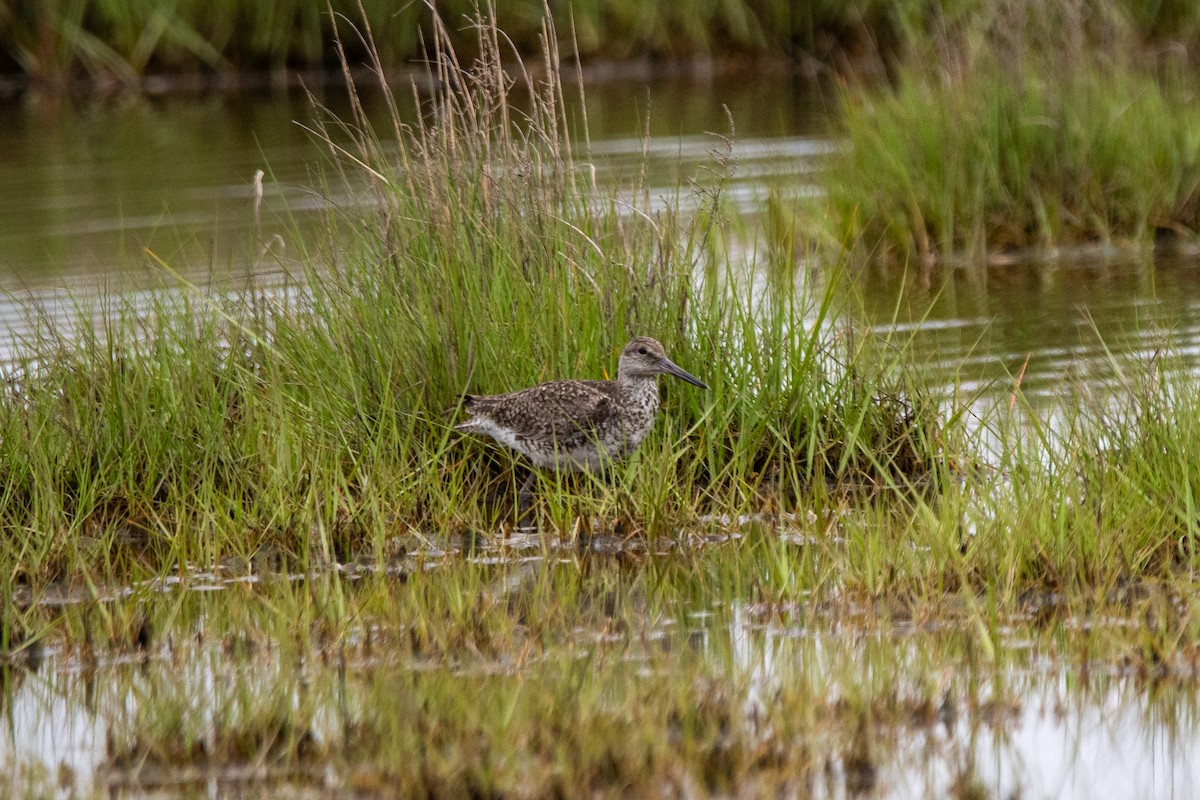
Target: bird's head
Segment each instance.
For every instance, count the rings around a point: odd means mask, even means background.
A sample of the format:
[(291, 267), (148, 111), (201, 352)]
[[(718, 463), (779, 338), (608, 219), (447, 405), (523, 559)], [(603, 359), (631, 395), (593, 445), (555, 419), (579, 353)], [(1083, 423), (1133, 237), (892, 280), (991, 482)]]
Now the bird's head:
[(701, 388), (708, 389), (707, 385), (667, 358), (663, 347), (657, 340), (647, 337), (638, 337), (629, 342), (624, 349), (620, 358), (618, 375), (633, 377), (652, 377), (662, 374), (672, 375)]

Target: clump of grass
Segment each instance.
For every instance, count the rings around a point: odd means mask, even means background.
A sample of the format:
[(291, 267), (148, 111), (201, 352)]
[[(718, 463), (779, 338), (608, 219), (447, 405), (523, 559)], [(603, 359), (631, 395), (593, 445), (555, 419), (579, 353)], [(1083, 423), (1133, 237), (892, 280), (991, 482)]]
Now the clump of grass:
[(898, 260), (960, 257), (1015, 250), (1052, 251), (1056, 248), (1094, 242), (1145, 245), (1161, 232), (1192, 237), (1200, 227), (1200, 113), (1193, 102), (1195, 83), (1184, 78), (1162, 79), (1136, 68), (1033, 57), (1014, 69), (983, 58), (959, 75), (920, 69), (902, 71), (895, 85), (847, 92), (842, 119), (847, 145), (832, 161), (828, 175), (829, 196), (839, 225), (848, 238)]
[(1125, 363), (1113, 356), (1111, 367), (1116, 381), (1122, 388), (1122, 400), (1115, 402), (1085, 396), (1077, 426), (1078, 449), (1071, 463), (1078, 475), (1081, 505), (1094, 516), (1119, 556), (1112, 559), (1127, 574), (1169, 575), (1182, 569), (1192, 571), (1200, 560), (1200, 457), (1200, 407), (1187, 364), (1169, 351), (1157, 353), (1144, 363)]
[[(732, 223), (717, 183), (695, 216), (629, 210), (615, 190), (595, 188), (567, 123), (580, 110), (560, 81), (554, 31), (545, 30), (542, 70), (505, 66), (499, 29), (477, 19), (479, 60), (463, 65), (440, 26), (430, 54), (432, 84), (441, 87), (416, 122), (393, 116), (386, 131), (371, 130), (364, 116), (313, 123), (347, 192), (369, 201), (329, 215), (325, 249), (304, 254), (303, 288), (217, 299), (189, 289), (128, 303), (96, 329), (91, 310), (80, 309), (77, 337), (47, 322), (31, 341), (14, 389), (0, 399), (0, 518), (15, 532), (12, 569), (32, 582), (98, 572), (109, 577), (241, 558), (268, 546), (306, 564), (385, 552), (387, 538), (406, 530), (496, 529), (486, 496), (512, 482), (513, 460), (451, 430), (463, 392), (502, 392), (557, 377), (610, 374), (619, 348), (634, 335), (654, 335), (713, 387), (707, 394), (670, 386), (659, 432), (610, 486), (548, 482), (543, 517), (549, 526), (567, 532), (591, 514), (625, 520), (625, 530), (653, 536), (697, 523), (700, 516), (792, 505), (816, 487), (858, 485), (905, 493), (916, 480), (941, 475), (941, 439), (933, 403), (889, 393), (902, 367), (865, 358), (864, 341), (830, 335), (833, 292), (813, 293), (777, 266), (770, 286), (752, 295), (717, 228)], [(515, 84), (531, 99), (527, 107), (510, 103)]]
[(926, 556), (894, 552), (865, 541), (853, 570), (856, 582), (874, 591), (914, 591), (926, 600), (943, 592), (969, 594), (984, 603), (979, 610), (1023, 608), (1045, 621), (1086, 618), (1115, 606), (1119, 615), (1154, 618), (1143, 643), (1109, 642), (1105, 646), (1128, 653), (1143, 647), (1188, 659), (1193, 656), (1197, 619), (1187, 598), (1193, 592), (1200, 556), (1194, 546), (1197, 522), (1193, 500), (1198, 484), (1195, 375), (1179, 355), (1158, 355), (1145, 364), (1112, 357), (1101, 389), (1098, 384), (1070, 386), (1049, 421), (996, 414), (988, 423), (1003, 444), (995, 463), (968, 475), (961, 491), (947, 492), (920, 512), (921, 521), (912, 520), (909, 537)]

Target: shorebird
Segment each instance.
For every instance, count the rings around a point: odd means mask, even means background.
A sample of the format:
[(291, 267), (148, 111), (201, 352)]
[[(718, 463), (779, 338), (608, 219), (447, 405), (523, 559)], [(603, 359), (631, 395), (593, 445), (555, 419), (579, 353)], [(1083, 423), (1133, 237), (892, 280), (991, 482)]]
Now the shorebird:
[(630, 341), (620, 356), (616, 380), (557, 380), (512, 393), (486, 396), (466, 395), (464, 405), (471, 417), (455, 426), (456, 430), (488, 436), (525, 456), (537, 467), (565, 471), (599, 471), (607, 462), (628, 456), (639, 446), (653, 425), (659, 404), (657, 375), (669, 374), (707, 390), (707, 385), (668, 359), (660, 342), (643, 336)]

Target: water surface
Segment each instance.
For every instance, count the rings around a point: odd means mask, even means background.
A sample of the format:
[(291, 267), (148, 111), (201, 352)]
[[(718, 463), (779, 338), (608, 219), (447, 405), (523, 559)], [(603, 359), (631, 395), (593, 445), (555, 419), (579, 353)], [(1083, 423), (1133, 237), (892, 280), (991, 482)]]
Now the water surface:
[[(629, 681), (668, 682), (662, 653), (695, 652), (738, 679), (746, 715), (768, 717), (776, 691), (808, 683), (831, 726), (847, 724), (838, 717), (843, 699), (872, 698), (871, 763), (866, 776), (849, 752), (830, 746), (819, 722), (804, 744), (820, 754), (825, 764), (806, 778), (808, 797), (859, 797), (894, 800), (958, 796), (972, 786), (986, 797), (1160, 799), (1190, 797), (1200, 790), (1200, 724), (1195, 693), (1187, 682), (1153, 679), (1103, 663), (1083, 672), (1057, 655), (1051, 639), (1032, 643), (1015, 635), (1005, 641), (1007, 665), (997, 670), (975, 656), (970, 630), (951, 632), (894, 624), (872, 631), (810, 613), (783, 612), (747, 602), (714, 608), (700, 599), (634, 631), (581, 626), (547, 650), (554, 657), (616, 659), (629, 665)], [(154, 601), (159, 608), (177, 609), (173, 623), (156, 616), (157, 635), (144, 646), (117, 647), (99, 652), (50, 649), (34, 664), (0, 669), (5, 727), (0, 736), (0, 788), (44, 785), (47, 774), (62, 796), (183, 797), (247, 793), (267, 797), (301, 797), (347, 791), (369, 766), (357, 762), (346, 732), (375, 718), (372, 710), (392, 703), (387, 676), (410, 669), (469, 695), (480, 678), (518, 684), (530, 678), (507, 657), (477, 653), (449, 660), (399, 660), (384, 647), (364, 647), (365, 630), (328, 645), (272, 648), (267, 631), (230, 634), (224, 616), (246, 590), (244, 582), (211, 576), (189, 586), (176, 581), (134, 588), (122, 602)], [(232, 762), (201, 754), (194, 764), (122, 756), (142, 734), (168, 742), (180, 726), (201, 741), (219, 742), (224, 733), (251, 724), (280, 697), (296, 707), (302, 736), (318, 744), (316, 754), (291, 762), (284, 754)], [(480, 557), (495, 570), (496, 580), (518, 588), (531, 570), (574, 569), (535, 546), (516, 558)], [(373, 635), (383, 642), (388, 628), (403, 630), (401, 620), (380, 625)], [(266, 603), (278, 595), (269, 583), (254, 591)], [(930, 663), (944, 665), (929, 687)]]
[[(9, 104), (0, 109), (0, 285), (0, 326), (23, 331), (23, 302), (55, 303), (68, 289), (76, 296), (114, 286), (161, 285), (167, 277), (157, 258), (196, 283), (238, 275), (267, 283), (298, 262), (302, 247), (292, 237), (319, 226), (316, 219), (328, 202), (352, 203), (356, 198), (318, 193), (327, 154), (310, 131), (316, 117), (307, 95), (295, 93), (166, 98), (76, 107)], [(1169, 345), (1186, 354), (1196, 353), (1200, 259), (1125, 258), (1099, 252), (1055, 264), (963, 265), (929, 270), (865, 270), (854, 274), (855, 314), (877, 329), (911, 337), (938, 384), (964, 393), (1008, 393), (1024, 365), (1022, 388), (1034, 398), (1060, 395), (1066, 378), (1111, 379), (1111, 354), (1144, 357)], [(792, 196), (820, 193), (820, 165), (834, 144), (826, 136), (829, 101), (797, 78), (766, 76), (754, 79), (686, 80), (600, 84), (587, 90), (591, 154), (600, 180), (625, 185), (644, 171), (651, 178), (650, 206), (698, 202), (687, 182), (711, 180), (715, 170), (730, 176), (724, 197), (747, 210), (757, 210), (772, 187)], [(334, 114), (347, 116), (343, 91), (330, 88), (317, 99)], [(252, 187), (256, 170), (265, 170), (264, 198), (256, 214)]]

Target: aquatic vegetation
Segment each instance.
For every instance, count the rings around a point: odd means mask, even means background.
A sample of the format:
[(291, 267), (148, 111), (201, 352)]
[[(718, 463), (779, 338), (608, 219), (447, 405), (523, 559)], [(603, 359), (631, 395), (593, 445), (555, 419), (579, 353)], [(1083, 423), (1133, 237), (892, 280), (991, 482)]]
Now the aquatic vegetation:
[[(235, 567), (130, 587), (98, 604), (87, 601), (37, 608), (67, 631), (42, 665), (5, 668), (22, 709), (42, 702), (73, 721), (61, 745), (85, 787), (94, 765), (103, 787), (241, 785), (251, 788), (320, 785), (365, 793), (638, 794), (690, 787), (712, 792), (748, 785), (773, 789), (813, 781), (870, 788), (928, 763), (970, 776), (975, 759), (995, 759), (996, 753), (969, 745), (977, 736), (1006, 738), (1037, 705), (1049, 703), (1054, 720), (1113, 711), (1102, 704), (1117, 695), (1142, 726), (1163, 725), (1186, 743), (1194, 717), (1195, 623), (1179, 624), (1179, 596), (1146, 582), (1083, 610), (1029, 603), (1016, 611), (975, 607), (968, 593), (922, 597), (895, 587), (878, 596), (814, 591), (855, 559), (853, 540), (898, 533), (849, 516), (841, 540), (804, 521), (783, 529), (763, 523), (744, 525), (736, 538), (698, 538), (666, 551), (577, 551), (534, 539), (486, 545), (474, 555), (416, 553), (397, 559), (387, 573), (330, 571), (299, 576), (264, 569), (251, 576)], [(940, 786), (947, 773), (935, 769), (910, 778)], [(105, 744), (93, 758), (84, 744), (95, 727)], [(1129, 622), (1155, 619), (1152, 631)], [(12, 750), (0, 740), (0, 760)]]
[(1093, 63), (1078, 69), (1057, 59), (1031, 61), (1012, 68), (984, 58), (958, 75), (918, 69), (901, 72), (895, 85), (847, 91), (841, 121), (847, 140), (845, 149), (831, 161), (828, 182), (831, 203), (842, 235), (875, 255), (900, 260), (974, 257), (1001, 252), (1032, 250), (1044, 257), (1062, 248), (1091, 243), (1149, 245), (1156, 237), (1193, 238), (1200, 229), (1200, 114), (1193, 103), (1194, 81), (1181, 77), (1164, 79), (1141, 69)]
[[(816, 289), (797, 277), (753, 289), (718, 228), (741, 223), (723, 208), (720, 162), (695, 214), (646, 213), (638, 196), (591, 185), (583, 142), (572, 146), (567, 121), (584, 112), (559, 79), (553, 32), (548, 30), (542, 72), (502, 70), (499, 32), (483, 26), (478, 63), (462, 68), (445, 35), (436, 39), (431, 77), (441, 87), (416, 123), (392, 116), (390, 130), (373, 132), (364, 118), (315, 120), (314, 136), (330, 152), (329, 179), (361, 203), (330, 210), (320, 247), (300, 255), (300, 284), (219, 296), (192, 288), (127, 298), (112, 315), (81, 307), (74, 330), (38, 320), (0, 407), (0, 518), (11, 534), (11, 574), (35, 585), (70, 576), (106, 580), (278, 550), (302, 564), (384, 554), (388, 538), (407, 530), (493, 531), (514, 509), (514, 461), (500, 450), (452, 431), (463, 396), (587, 374), (608, 364), (632, 335), (653, 334), (680, 363), (702, 365), (708, 393), (664, 389), (666, 410), (639, 455), (609, 486), (542, 477), (554, 486), (541, 512), (548, 528), (564, 534), (594, 515), (651, 538), (696, 525), (702, 515), (747, 513), (767, 506), (785, 511), (810, 489), (903, 495), (942, 476), (943, 421), (917, 384), (906, 385), (896, 356), (868, 357), (870, 341), (834, 333), (831, 289)], [(509, 104), (515, 80), (532, 100), (527, 108)], [(178, 273), (160, 263), (167, 285)]]
[[(505, 535), (516, 509), (519, 464), (501, 450), (453, 432), (463, 395), (589, 373), (635, 334), (653, 332), (675, 358), (702, 373), (710, 392), (666, 391), (664, 414), (637, 456), (606, 483), (579, 476), (544, 475), (535, 519), (548, 537), (586, 548), (639, 540), (650, 552), (747, 519), (837, 539), (819, 576), (800, 577), (782, 554), (769, 570), (785, 594), (820, 585), (875, 597), (898, 592), (921, 605), (963, 591), (1011, 609), (1025, 592), (1071, 587), (1080, 603), (1132, 582), (1176, 579), (1195, 557), (1174, 543), (1189, 532), (1186, 501), (1172, 518), (1095, 516), (1091, 493), (1103, 485), (1106, 511), (1129, 509), (1191, 467), (1187, 450), (1162, 463), (1153, 448), (1121, 445), (1141, 461), (1114, 478), (1115, 454), (1083, 435), (1034, 441), (1005, 414), (977, 422), (1006, 445), (997, 464), (987, 464), (964, 427), (964, 410), (940, 402), (922, 387), (902, 341), (878, 341), (834, 324), (837, 270), (818, 284), (785, 247), (769, 247), (759, 283), (729, 253), (730, 232), (748, 225), (722, 203), (722, 161), (709, 181), (697, 183), (698, 212), (642, 211), (639, 185), (621, 194), (590, 184), (586, 136), (568, 136), (568, 121), (585, 113), (559, 81), (550, 30), (541, 73), (501, 70), (498, 30), (482, 27), (479, 62), (463, 69), (443, 36), (435, 41), (434, 76), (442, 90), (427, 101), (423, 119), (372, 131), (365, 118), (313, 122), (317, 142), (329, 150), (330, 180), (359, 202), (330, 210), (321, 246), (303, 255), (298, 285), (219, 296), (192, 288), (126, 299), (117, 314), (82, 309), (71, 331), (43, 319), (0, 402), (0, 519), (8, 542), (0, 561), (11, 597), (0, 632), (8, 652), (27, 650), (55, 626), (36, 610), (49, 595), (233, 563), (253, 572), (275, 562), (300, 571), (361, 562), (384, 569), (398, 553), (465, 552)], [(1164, 438), (1189, 442), (1170, 426), (1184, 422), (1161, 413)], [(524, 108), (508, 103), (516, 80), (533, 101)], [(1088, 474), (1055, 457), (1064, 451), (1097, 468)], [(126, 620), (118, 638), (139, 637), (137, 620)], [(1141, 519), (1137, 538), (1110, 531)]]

